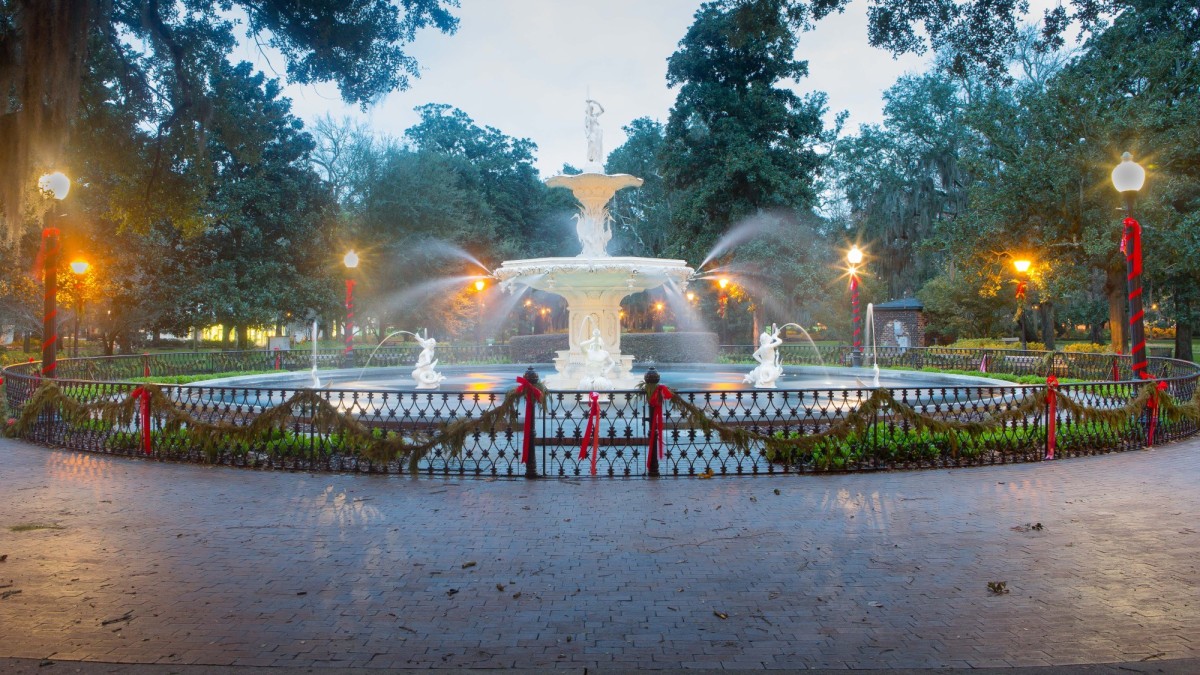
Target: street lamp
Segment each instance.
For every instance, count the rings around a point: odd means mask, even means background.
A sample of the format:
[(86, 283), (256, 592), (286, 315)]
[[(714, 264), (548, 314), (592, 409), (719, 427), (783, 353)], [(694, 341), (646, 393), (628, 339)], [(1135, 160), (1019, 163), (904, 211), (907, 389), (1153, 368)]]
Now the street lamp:
[(353, 249), (343, 256), (343, 263), (347, 270), (346, 279), (346, 296), (345, 300), (346, 316), (346, 322), (344, 328), (344, 336), (345, 344), (342, 361), (344, 367), (355, 367), (355, 357), (353, 349), (353, 329), (355, 314), (354, 310), (353, 291), (356, 282), (353, 277), (353, 271), (357, 268), (360, 261), (359, 257)]
[(856, 367), (861, 367), (863, 362), (863, 356), (861, 338), (862, 331), (859, 304), (859, 283), (857, 271), (863, 260), (863, 253), (857, 246), (853, 246), (847, 253), (847, 260), (849, 264), (852, 318), (852, 339), (851, 366)]
[(1124, 152), (1121, 163), (1112, 171), (1111, 177), (1114, 187), (1121, 194), (1125, 214), (1123, 235), (1120, 249), (1126, 258), (1130, 337), (1131, 341), (1131, 369), (1135, 378), (1148, 380), (1145, 336), (1143, 319), (1144, 315), (1142, 295), (1142, 270), (1143, 264), (1141, 240), (1141, 226), (1134, 217), (1134, 204), (1137, 193), (1145, 183), (1145, 170), (1133, 160), (1130, 152)]
[(88, 262), (81, 260), (77, 260), (68, 264), (75, 275), (75, 294), (76, 304), (73, 336), (72, 357), (78, 358), (78, 345), (80, 324), (83, 308), (82, 285), (83, 275), (86, 274), (90, 266)]
[(1032, 264), (1030, 260), (1022, 258), (1018, 258), (1013, 261), (1014, 267), (1019, 276), (1017, 280), (1016, 299), (1018, 303), (1017, 322), (1021, 347), (1022, 351), (1027, 349), (1027, 340), (1026, 336), (1024, 307), (1027, 295), (1027, 276)]
[(727, 320), (727, 313), (728, 297), (727, 288), (730, 282), (727, 277), (721, 277), (717, 279), (717, 284), (719, 289), (718, 306), (718, 313), (721, 319), (721, 333), (720, 337), (722, 343), (728, 341)]
[(59, 231), (56, 225), (61, 215), (58, 211), (70, 188), (70, 181), (61, 171), (40, 176), (38, 185), (43, 192), (54, 199), (44, 216), (41, 257), (43, 261), (44, 303), (42, 358), (42, 377), (54, 378), (56, 369), (57, 345), (57, 279), (59, 256)]
[(486, 287), (486, 283), (483, 279), (479, 279), (474, 282), (474, 287), (478, 295), (478, 309), (477, 332), (477, 342), (481, 347), (483, 342), (483, 312), (484, 308), (483, 299), (483, 292)]

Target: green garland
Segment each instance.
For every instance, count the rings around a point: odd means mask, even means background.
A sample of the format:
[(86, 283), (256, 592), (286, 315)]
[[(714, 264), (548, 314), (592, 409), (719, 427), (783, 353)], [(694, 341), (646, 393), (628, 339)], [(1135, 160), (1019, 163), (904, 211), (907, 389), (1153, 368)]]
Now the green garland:
[[(151, 414), (161, 421), (159, 428), (165, 433), (174, 433), (186, 428), (190, 439), (195, 439), (202, 450), (212, 450), (231, 443), (249, 443), (268, 436), (274, 431), (288, 431), (303, 411), (310, 410), (309, 424), (315, 432), (328, 435), (341, 434), (353, 445), (362, 448), (362, 455), (372, 461), (387, 462), (407, 457), (411, 471), (438, 445), (448, 448), (450, 457), (462, 453), (467, 437), (480, 428), (494, 428), (501, 420), (513, 425), (519, 416), (518, 404), (527, 394), (515, 388), (507, 392), (501, 404), (477, 417), (468, 417), (443, 424), (437, 434), (415, 434), (412, 442), (399, 435), (386, 434), (379, 436), (355, 417), (340, 411), (313, 389), (299, 390), (281, 404), (264, 410), (247, 425), (237, 425), (221, 421), (205, 421), (177, 408), (157, 384), (140, 385), (149, 394)], [(6, 434), (11, 437), (24, 436), (35, 423), (41, 412), (53, 408), (59, 410), (64, 420), (71, 424), (80, 424), (96, 417), (111, 425), (128, 426), (134, 424), (139, 410), (139, 401), (132, 392), (120, 401), (102, 401), (84, 404), (66, 395), (53, 380), (43, 382), (25, 403), (20, 416), (8, 424)], [(535, 385), (542, 394), (541, 404), (546, 407), (546, 389), (540, 383)]]
[[(953, 455), (957, 457), (961, 442), (959, 433), (977, 437), (1033, 415), (1045, 414), (1047, 405), (1045, 393), (1028, 395), (1018, 406), (997, 412), (998, 405), (990, 404), (979, 411), (990, 413), (985, 421), (969, 422), (941, 419), (917, 412), (913, 407), (896, 400), (889, 389), (876, 389), (866, 400), (822, 431), (814, 434), (787, 438), (755, 432), (742, 426), (725, 424), (713, 419), (703, 409), (677, 395), (669, 399), (671, 406), (681, 412), (690, 427), (701, 429), (705, 434), (716, 434), (719, 439), (741, 452), (751, 452), (757, 444), (762, 444), (769, 460), (793, 461), (801, 454), (831, 440), (843, 440), (853, 434), (861, 434), (877, 422), (881, 414), (890, 413), (917, 430), (947, 436)], [(1153, 383), (1146, 383), (1136, 397), (1120, 408), (1099, 408), (1083, 406), (1061, 391), (1057, 391), (1057, 399), (1063, 410), (1082, 421), (1096, 421), (1113, 425), (1140, 415), (1152, 398), (1158, 402), (1160, 418), (1173, 422), (1183, 418), (1200, 423), (1200, 387), (1188, 403), (1180, 404)], [(647, 385), (641, 394), (649, 398), (659, 385)]]
[[(340, 434), (367, 459), (384, 463), (407, 457), (411, 471), (438, 445), (446, 449), (449, 457), (461, 456), (468, 436), (504, 425), (510, 428), (520, 419), (520, 402), (530, 394), (516, 387), (506, 392), (500, 404), (476, 417), (466, 417), (445, 423), (435, 432), (416, 432), (409, 438), (396, 434), (378, 435), (354, 416), (340, 411), (313, 389), (299, 390), (280, 405), (265, 409), (247, 425), (205, 421), (179, 409), (157, 384), (145, 384), (140, 387), (149, 394), (151, 414), (161, 421), (159, 428), (166, 434), (185, 429), (204, 451), (213, 451), (231, 443), (249, 444), (276, 431), (286, 432), (305, 411), (311, 411), (307, 422), (317, 434)], [(1017, 406), (1001, 411), (996, 403), (982, 407), (978, 412), (988, 413), (987, 420), (968, 422), (942, 419), (918, 412), (914, 407), (896, 400), (889, 389), (875, 389), (868, 398), (820, 432), (804, 436), (784, 437), (759, 433), (744, 426), (722, 423), (679, 395), (668, 400), (691, 427), (716, 436), (739, 451), (750, 452), (761, 443), (769, 460), (789, 461), (825, 442), (864, 433), (884, 415), (895, 416), (918, 431), (946, 435), (956, 457), (960, 446), (960, 434), (976, 437), (1046, 411), (1045, 392), (1031, 393)], [(19, 417), (9, 422), (7, 436), (25, 436), (43, 411), (56, 408), (69, 424), (81, 424), (96, 417), (111, 425), (128, 426), (135, 423), (141, 404), (131, 391), (123, 400), (81, 403), (65, 394), (53, 380), (44, 381), (27, 400)], [(1180, 403), (1151, 381), (1142, 386), (1136, 396), (1117, 409), (1083, 406), (1059, 389), (1056, 397), (1061, 410), (1080, 421), (1115, 425), (1140, 416), (1153, 400), (1163, 420), (1200, 422), (1200, 387), (1186, 403)], [(547, 407), (547, 389), (538, 382), (542, 409)], [(659, 385), (647, 385), (641, 393), (649, 399)]]

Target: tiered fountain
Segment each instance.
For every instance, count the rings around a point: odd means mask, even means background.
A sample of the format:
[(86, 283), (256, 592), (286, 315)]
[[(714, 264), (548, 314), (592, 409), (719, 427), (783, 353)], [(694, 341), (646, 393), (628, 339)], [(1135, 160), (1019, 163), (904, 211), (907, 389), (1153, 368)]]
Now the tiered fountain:
[(554, 176), (546, 181), (547, 186), (569, 188), (581, 205), (575, 220), (582, 251), (577, 257), (539, 258), (504, 262), (493, 274), (507, 290), (522, 286), (559, 295), (567, 300), (569, 316), (569, 349), (558, 351), (554, 362), (555, 372), (544, 379), (551, 389), (622, 389), (635, 387), (639, 380), (632, 372), (633, 356), (621, 353), (620, 302), (631, 294), (671, 284), (683, 291), (694, 272), (683, 260), (610, 256), (606, 249), (612, 234), (607, 204), (619, 189), (642, 186), (642, 179), (626, 174), (609, 175), (603, 172), (601, 138), (597, 117), (604, 110), (589, 99), (586, 122), (588, 137), (588, 160), (583, 174)]

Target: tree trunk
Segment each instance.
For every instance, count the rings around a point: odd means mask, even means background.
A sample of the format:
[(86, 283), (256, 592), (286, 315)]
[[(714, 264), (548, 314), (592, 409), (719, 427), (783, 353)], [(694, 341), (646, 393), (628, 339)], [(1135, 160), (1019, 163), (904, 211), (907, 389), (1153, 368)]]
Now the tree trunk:
[(132, 337), (132, 333), (128, 330), (123, 330), (117, 336), (117, 340), (121, 354), (133, 354)]
[(222, 349), (228, 349), (230, 338), (233, 332), (233, 326), (227, 323), (222, 323), (222, 336), (221, 345)]
[(1128, 292), (1125, 283), (1125, 274), (1123, 268), (1113, 268), (1109, 267), (1105, 287), (1109, 310), (1109, 323), (1111, 334), (1111, 343), (1115, 351), (1122, 353), (1127, 353), (1127, 337), (1125, 303)]
[(1041, 319), (1044, 348), (1051, 351), (1055, 350), (1055, 333), (1054, 310), (1053, 304), (1049, 302), (1043, 302), (1041, 306), (1040, 315)]
[(1184, 321), (1176, 322), (1175, 331), (1175, 336), (1174, 357), (1178, 359), (1189, 361), (1193, 361), (1192, 339), (1193, 335), (1192, 325)]
[(23, 337), (23, 351), (27, 353), (31, 351), (31, 342), (32, 336), (31, 331), (25, 330)]

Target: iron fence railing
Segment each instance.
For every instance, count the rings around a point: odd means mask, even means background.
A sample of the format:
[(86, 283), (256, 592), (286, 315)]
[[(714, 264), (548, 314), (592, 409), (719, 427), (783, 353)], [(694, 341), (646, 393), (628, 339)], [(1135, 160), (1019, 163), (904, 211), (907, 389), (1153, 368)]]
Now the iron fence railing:
[[(649, 460), (651, 410), (643, 391), (603, 392), (599, 408), (596, 474), (613, 477), (771, 474), (967, 466), (1040, 460), (1047, 452), (1047, 413), (1022, 414), (982, 433), (917, 429), (909, 418), (887, 411), (877, 412), (861, 430), (812, 445), (790, 457), (770, 457), (761, 442), (744, 448), (697, 424), (678, 402), (684, 402), (721, 425), (782, 440), (826, 433), (871, 398), (874, 388), (676, 391), (677, 403), (664, 405), (663, 454), (654, 467)], [(473, 427), (457, 454), (438, 444), (417, 466), (421, 474), (443, 476), (527, 476), (573, 477), (591, 474), (591, 460), (580, 456), (591, 408), (588, 392), (552, 391), (534, 416), (531, 463), (521, 462), (524, 418)], [(300, 409), (287, 429), (213, 446), (190, 436), (187, 427), (168, 432), (165, 418), (156, 411), (149, 425), (152, 458), (281, 469), (402, 473), (410, 470), (405, 462), (368, 460), (342, 432), (321, 431), (313, 422), (314, 409)], [(1128, 381), (1129, 356), (996, 350), (909, 349), (887, 348), (868, 353), (867, 365), (976, 371), (997, 372), (1088, 380), (1061, 385), (1060, 392), (1092, 409), (1119, 410), (1139, 395), (1145, 383)], [(59, 361), (57, 385), (66, 397), (84, 404), (125, 400), (138, 384), (127, 380), (176, 374), (210, 374), (252, 370), (312, 368), (312, 353), (255, 352), (177, 353)], [(504, 392), (434, 391), (368, 391), (319, 389), (318, 396), (377, 435), (420, 436), (438, 433), (455, 420), (477, 420), (504, 400)], [(979, 423), (998, 413), (1024, 410), (1029, 397), (1045, 397), (1045, 386), (986, 384), (889, 389), (892, 399), (930, 420)], [(202, 422), (243, 426), (295, 394), (294, 390), (198, 384), (160, 386), (172, 406)], [(58, 409), (46, 407), (26, 432), (27, 439), (57, 447), (124, 455), (142, 455), (144, 429), (135, 422), (122, 427), (95, 416), (71, 423)], [(1148, 442), (1149, 421), (1146, 412), (1113, 422), (1081, 421), (1060, 407), (1055, 417), (1058, 458), (1140, 448)], [(1150, 371), (1176, 400), (1189, 400), (1195, 391), (1200, 367), (1190, 362), (1151, 357)], [(11, 415), (19, 414), (41, 384), (36, 363), (14, 365), (4, 370), (5, 399)], [(849, 362), (847, 347), (796, 349), (784, 348), (785, 363), (840, 363)], [(476, 363), (507, 356), (502, 347), (465, 347), (438, 351), (445, 362)], [(1154, 443), (1184, 438), (1197, 432), (1195, 421), (1158, 419)], [(383, 347), (371, 357), (370, 365), (393, 366), (415, 362), (416, 347)], [(317, 351), (317, 365), (342, 366), (342, 351)], [(724, 359), (739, 359), (750, 347), (723, 348)], [(513, 381), (525, 367), (511, 365)], [(355, 357), (362, 366), (368, 355), (361, 350)]]

